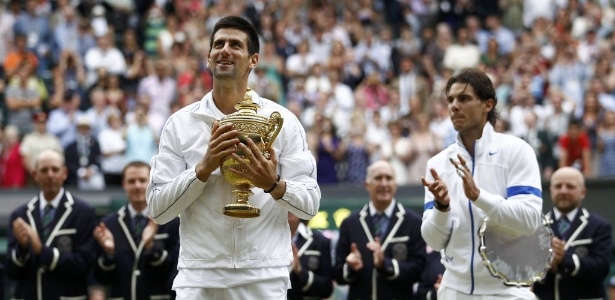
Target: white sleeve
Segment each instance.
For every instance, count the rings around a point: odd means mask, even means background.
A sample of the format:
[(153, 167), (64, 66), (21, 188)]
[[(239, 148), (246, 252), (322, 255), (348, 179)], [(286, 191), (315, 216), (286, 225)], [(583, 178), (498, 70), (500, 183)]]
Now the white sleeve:
[[(442, 212), (434, 208), (434, 195), (425, 187), (424, 211), (422, 220), (421, 231), (422, 236), (426, 243), (432, 248), (437, 251), (444, 249), (448, 243), (452, 232), (452, 209), (446, 212)], [(432, 167), (432, 161), (438, 157), (437, 155), (436, 157), (429, 160), (427, 164), (425, 177), (428, 182), (434, 181), (433, 177), (429, 171)]]
[(321, 192), (316, 180), (316, 164), (315, 159), (308, 147), (305, 131), (296, 117), (289, 117), (285, 114), (285, 122), (281, 134), (278, 138), (283, 144), (278, 163), (280, 177), (286, 181), (286, 190), (284, 195), (278, 202), (299, 218), (307, 220), (312, 218), (318, 212), (321, 196)]
[(506, 199), (499, 195), (490, 193), (480, 188), (480, 194), (474, 204), (485, 212), (494, 222), (508, 228), (513, 228), (520, 233), (526, 235), (533, 234), (542, 224), (542, 188), (539, 169), (535, 154), (532, 148), (526, 143), (519, 141), (517, 148), (509, 153), (513, 154), (508, 158), (507, 195)]
[(159, 153), (152, 157), (150, 182), (147, 189), (147, 201), (151, 216), (157, 223), (162, 224), (169, 222), (177, 216), (203, 193), (206, 183), (199, 180), (196, 176), (195, 167), (188, 169), (185, 161), (177, 147), (178, 144), (176, 140), (177, 133), (173, 119), (170, 119), (161, 136)]

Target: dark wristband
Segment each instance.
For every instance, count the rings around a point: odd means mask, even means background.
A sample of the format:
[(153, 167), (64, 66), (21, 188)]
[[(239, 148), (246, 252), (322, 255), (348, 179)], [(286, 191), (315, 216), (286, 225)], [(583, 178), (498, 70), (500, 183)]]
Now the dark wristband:
[(439, 210), (442, 211), (447, 211), (449, 209), (450, 205), (451, 204), (441, 204), (439, 201), (435, 200), (434, 201), (434, 207)]
[(269, 193), (273, 191), (277, 186), (280, 180), (280, 176), (278, 175), (277, 174), (277, 179), (276, 181), (270, 189), (266, 190), (264, 190), (265, 193)]

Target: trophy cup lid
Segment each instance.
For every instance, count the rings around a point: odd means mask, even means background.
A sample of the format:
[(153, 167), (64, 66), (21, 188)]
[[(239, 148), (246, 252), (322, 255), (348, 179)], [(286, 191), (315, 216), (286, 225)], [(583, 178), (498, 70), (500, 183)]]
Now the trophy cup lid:
[[(251, 89), (248, 87), (244, 96), (243, 100), (234, 106), (238, 111), (222, 118), (221, 121), (223, 123), (229, 122), (237, 124), (240, 123), (244, 123), (269, 124), (268, 118), (261, 116), (257, 114), (257, 110), (260, 106), (260, 105), (252, 101)], [(243, 128), (243, 130), (247, 130), (249, 128)]]

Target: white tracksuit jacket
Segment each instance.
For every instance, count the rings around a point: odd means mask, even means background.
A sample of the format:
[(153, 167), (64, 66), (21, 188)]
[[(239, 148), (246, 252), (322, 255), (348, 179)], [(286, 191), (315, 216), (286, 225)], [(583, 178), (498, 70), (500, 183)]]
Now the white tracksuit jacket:
[[(456, 142), (429, 160), (427, 165), (426, 180), (434, 181), (429, 170), (433, 167), (448, 187), (450, 199), (450, 212), (441, 212), (434, 208), (434, 195), (425, 187), (425, 206), (421, 231), (424, 239), (429, 246), (436, 250), (444, 250), (445, 254), (442, 261), (446, 268), (441, 285), (468, 294), (497, 294), (508, 288), (497, 278), (493, 278), (483, 263), (478, 251), (479, 243), (478, 229), (487, 215), (493, 221), (502, 226), (510, 228), (521, 234), (529, 235), (542, 226), (542, 193), (540, 173), (535, 153), (527, 143), (516, 137), (495, 132), (491, 124), (487, 123), (484, 127), (482, 137), (475, 142), (474, 150), (475, 154), (472, 158), (458, 136)], [(466, 197), (464, 193), (462, 180), (449, 158), (461, 154), (473, 174), (473, 178), (480, 191), (478, 199), (473, 202)]]
[(287, 219), (289, 210), (302, 219), (310, 219), (318, 212), (321, 194), (316, 181), (316, 166), (314, 157), (308, 149), (305, 132), (295, 115), (285, 108), (269, 100), (260, 97), (252, 90), (252, 101), (259, 104), (258, 114), (268, 117), (275, 111), (280, 112), (284, 120), (282, 128), (273, 145), (278, 161), (278, 173), (286, 182), (286, 191), (282, 199), (276, 200), (259, 188), (253, 188), (249, 203), (261, 209), (259, 217), (246, 219), (223, 216), (224, 205), (234, 203), (233, 187), (224, 180), (219, 168), (204, 183), (196, 178), (195, 167), (205, 154), (210, 139), (212, 123), (225, 115), (216, 108), (210, 92), (201, 100), (182, 109), (171, 116), (165, 125), (161, 137), (159, 153), (151, 159), (151, 179), (147, 192), (147, 197), (150, 213), (156, 222), (164, 224), (180, 214), (181, 220), (180, 230), (181, 246), (178, 267), (195, 269), (208, 268), (255, 268), (288, 266), (292, 261), (291, 239)]

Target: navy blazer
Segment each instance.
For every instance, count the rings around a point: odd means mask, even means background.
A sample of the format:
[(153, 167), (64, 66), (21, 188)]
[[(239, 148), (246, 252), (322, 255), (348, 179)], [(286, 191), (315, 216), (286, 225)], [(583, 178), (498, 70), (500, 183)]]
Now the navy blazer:
[(55, 300), (61, 297), (78, 297), (76, 299), (86, 299), (88, 284), (87, 280), (94, 266), (96, 245), (92, 233), (96, 223), (95, 209), (89, 204), (74, 197), (70, 193), (65, 191), (57, 208), (52, 222), (53, 228), (48, 239), (44, 244), (40, 255), (35, 255), (31, 249), (22, 249), (13, 235), (13, 221), (20, 217), (32, 226), (42, 237), (42, 228), (40, 207), (38, 195), (26, 204), (19, 207), (11, 214), (8, 229), (7, 271), (9, 276), (17, 282), (13, 297), (17, 299), (36, 299)]
[(431, 250), (427, 255), (426, 266), (422, 273), (420, 281), (417, 286), (417, 290), (415, 294), (415, 300), (437, 300), (437, 291), (434, 287), (439, 275), (443, 275), (445, 270), (444, 266), (441, 262), (441, 253), (437, 251)]
[[(382, 270), (373, 268), (373, 253), (366, 247), (367, 243), (374, 240), (374, 231), (368, 205), (359, 211), (354, 212), (341, 223), (340, 234), (336, 248), (334, 275), (336, 282), (341, 285), (349, 284), (348, 299), (413, 299), (412, 285), (420, 279), (421, 273), (425, 265), (425, 253), (426, 245), (421, 235), (420, 229), (421, 225), (421, 218), (415, 211), (407, 211), (401, 204), (397, 203), (388, 224), (385, 236), (381, 242), (384, 255), (384, 261)], [(364, 267), (356, 273), (346, 265), (345, 260), (350, 251), (351, 243), (356, 243), (361, 253)]]
[(298, 300), (305, 299), (320, 299), (327, 298), (332, 294), (333, 288), (333, 280), (331, 250), (331, 241), (320, 232), (312, 230), (306, 226), (306, 232), (298, 231), (297, 240), (295, 243), (298, 249), (298, 257), (302, 266), (302, 270), (299, 275), (291, 271), (290, 276), (292, 287), (287, 293), (287, 299), (294, 299)]
[(172, 283), (177, 273), (177, 263), (179, 251), (179, 217), (165, 224), (158, 225), (158, 231), (154, 238), (154, 247), (148, 251), (144, 250), (143, 241), (137, 241), (132, 237), (133, 227), (129, 211), (126, 205), (119, 210), (104, 217), (102, 221), (113, 234), (115, 246), (115, 253), (113, 257), (107, 256), (103, 249), (98, 245), (98, 256), (94, 274), (97, 280), (110, 287), (109, 296), (114, 299), (149, 299), (153, 297), (157, 299), (169, 299), (174, 298), (174, 293), (171, 289)]
[[(558, 299), (562, 300), (593, 299), (605, 299), (605, 293), (603, 283), (609, 272), (612, 251), (611, 225), (607, 220), (595, 214), (590, 214), (585, 208), (580, 208), (568, 231), (568, 238), (562, 237), (566, 240), (565, 247), (566, 251), (564, 259), (555, 274), (551, 269), (543, 281), (534, 284), (533, 291), (540, 299)], [(557, 220), (550, 225), (557, 237)], [(552, 218), (554, 212), (550, 212), (547, 217)]]

